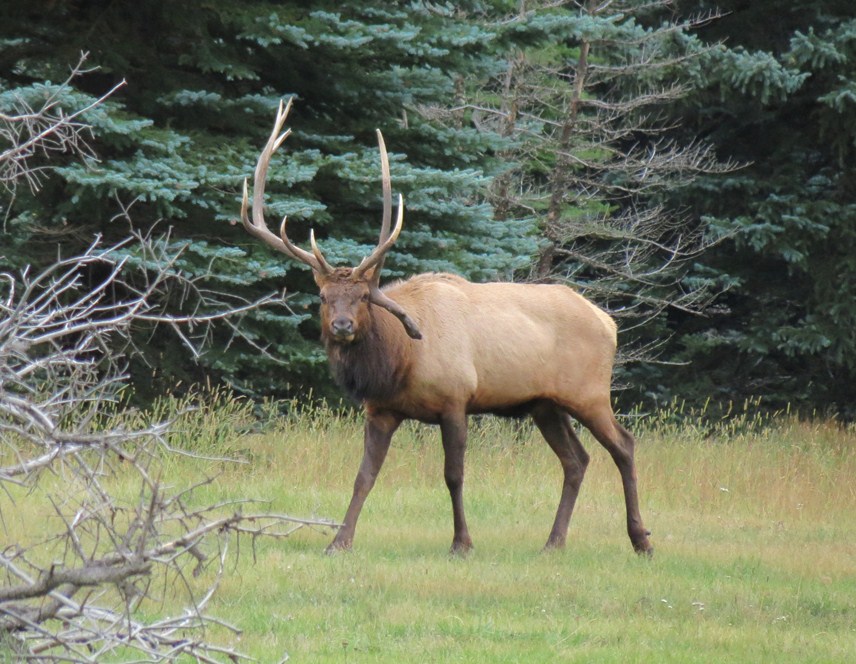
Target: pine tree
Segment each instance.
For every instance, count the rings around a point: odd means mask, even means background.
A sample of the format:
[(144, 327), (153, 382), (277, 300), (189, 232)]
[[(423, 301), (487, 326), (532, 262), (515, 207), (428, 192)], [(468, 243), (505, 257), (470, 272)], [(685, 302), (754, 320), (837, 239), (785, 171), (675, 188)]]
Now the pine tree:
[[(293, 132), (270, 170), (267, 205), (270, 217), (289, 215), (293, 237), (304, 242), (312, 226), (331, 262), (356, 263), (376, 241), (380, 217), (380, 173), (374, 128), (382, 128), (391, 157), (393, 187), (405, 195), (406, 228), (387, 264), (386, 275), (399, 276), (427, 270), (451, 270), (476, 279), (506, 276), (526, 263), (533, 249), (526, 221), (494, 220), (484, 197), (496, 139), (466, 126), (442, 126), (426, 119), (420, 111), (427, 103), (455, 99), (460, 80), (481, 76), (491, 65), (484, 47), (490, 37), (451, 8), (382, 2), (264, 2), (190, 1), (176, 5), (145, 0), (104, 3), (84, 0), (76, 3), (13, 3), (0, 10), (4, 48), (0, 66), (3, 108), (51, 88), (45, 80), (61, 80), (84, 49), (94, 70), (77, 79), (73, 95), (84, 102), (124, 79), (128, 82), (109, 102), (85, 117), (94, 128), (97, 159), (82, 165), (53, 158), (54, 176), (33, 192), (18, 191), (6, 214), (2, 252), (5, 265), (43, 264), (86, 243), (94, 232), (112, 238), (126, 233), (128, 222), (142, 229), (174, 227), (171, 242), (187, 245), (176, 268), (211, 290), (251, 299), (287, 286), (289, 307), (255, 312), (240, 322), (243, 340), (224, 327), (205, 355), (191, 362), (178, 338), (142, 331), (138, 340), (149, 366), (136, 366), (139, 389), (162, 390), (210, 376), (247, 391), (284, 394), (309, 384), (326, 391), (327, 375), (314, 321), (314, 287), (306, 270), (254, 242), (234, 221), (238, 214), (242, 179), (251, 175), (280, 99), (294, 96)], [(175, 293), (175, 311), (194, 305)]]
[[(681, 109), (692, 132), (715, 143), (718, 153), (747, 165), (729, 176), (704, 180), (684, 201), (732, 238), (704, 258), (704, 269), (735, 285), (720, 303), (720, 315), (704, 322), (681, 321), (675, 328), (690, 366), (679, 375), (686, 396), (722, 400), (761, 396), (771, 408), (791, 404), (804, 412), (835, 412), (852, 419), (856, 400), (856, 305), (853, 298), (856, 282), (856, 14), (851, 1), (816, 0), (783, 5), (775, 2), (716, 2), (727, 14), (702, 33), (707, 40), (725, 40), (696, 71), (702, 92)], [(699, 3), (683, 3), (692, 12)]]

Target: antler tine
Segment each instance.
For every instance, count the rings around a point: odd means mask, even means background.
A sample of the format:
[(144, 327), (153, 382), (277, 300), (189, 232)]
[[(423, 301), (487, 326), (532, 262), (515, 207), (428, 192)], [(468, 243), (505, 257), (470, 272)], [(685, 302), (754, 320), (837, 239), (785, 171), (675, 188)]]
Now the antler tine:
[(268, 245), (294, 259), (309, 265), (314, 270), (324, 274), (333, 269), (322, 257), (320, 261), (317, 256), (298, 248), (289, 241), (285, 233), (286, 218), (284, 218), (280, 228), (280, 238), (270, 231), (264, 218), (264, 197), (266, 176), (272, 156), (290, 134), (290, 128), (283, 132), (281, 131), (292, 105), (293, 97), (285, 104), (280, 101), (273, 129), (258, 159), (254, 174), (252, 222), (248, 214), (249, 201), (247, 180), (244, 180), (241, 210), (241, 221), (248, 232)]
[(392, 200), (391, 181), (389, 161), (384, 139), (380, 130), (376, 130), (381, 159), (382, 177), (383, 209), (382, 224), (379, 242), (384, 242), (389, 234), (392, 212)]
[[(381, 130), (376, 130), (381, 161), (383, 210), (381, 230), (379, 238), (379, 245), (384, 243), (387, 239), (390, 232), (390, 226), (392, 211), (392, 200), (391, 181), (389, 161), (384, 139)], [(380, 275), (386, 257), (382, 255), (372, 277), (372, 285), (376, 287), (379, 285)]]
[(396, 224), (392, 232), (384, 242), (378, 245), (370, 255), (362, 260), (360, 264), (354, 269), (354, 276), (359, 277), (373, 267), (377, 266), (373, 282), (379, 278), (379, 268), (386, 254), (396, 241), (403, 227), (403, 196), (399, 193), (398, 202), (398, 207)]
[(313, 249), (314, 255), (296, 246), (288, 239), (286, 231), (287, 221), (287, 217), (284, 217), (280, 226), (280, 241), (296, 259), (307, 264), (314, 270), (322, 274), (328, 274), (335, 269), (326, 261), (315, 243), (314, 236), (314, 230), (311, 230), (311, 242)]
[(327, 272), (332, 272), (335, 268), (327, 262), (320, 250), (315, 240), (314, 229), (310, 229), (310, 243), (313, 254), (318, 261)]

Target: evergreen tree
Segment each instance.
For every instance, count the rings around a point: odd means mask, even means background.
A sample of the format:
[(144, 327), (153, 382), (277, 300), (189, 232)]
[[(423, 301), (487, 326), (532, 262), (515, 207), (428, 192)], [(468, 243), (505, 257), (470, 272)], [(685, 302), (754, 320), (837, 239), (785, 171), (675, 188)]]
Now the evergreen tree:
[[(688, 368), (670, 377), (651, 377), (654, 384), (678, 380), (686, 396), (700, 400), (710, 397), (720, 401), (758, 395), (772, 408), (791, 404), (805, 412), (831, 410), (849, 418), (856, 416), (856, 301), (853, 296), (856, 291), (856, 7), (848, 0), (807, 0), (795, 3), (720, 1), (725, 16), (702, 31), (704, 39), (723, 41), (695, 71), (703, 91), (680, 109), (692, 132), (714, 143), (719, 154), (747, 165), (727, 177), (706, 179), (683, 200), (732, 238), (704, 258), (703, 269), (733, 284), (720, 306), (720, 315), (705, 321), (673, 320)], [(695, 11), (700, 3), (681, 3), (685, 11)], [(664, 397), (675, 391), (661, 387)]]
[[(381, 215), (380, 168), (374, 129), (382, 128), (390, 152), (393, 187), (406, 197), (406, 226), (384, 273), (394, 276), (429, 270), (451, 270), (476, 279), (501, 277), (526, 264), (533, 249), (526, 222), (493, 219), (484, 195), (496, 137), (465, 126), (441, 126), (426, 120), (419, 111), (425, 104), (454, 99), (460, 80), (481, 76), (491, 65), (484, 46), (491, 38), (450, 8), (399, 2), (264, 2), (191, 1), (178, 4), (142, 0), (105, 3), (87, 0), (74, 3), (5, 3), (0, 13), (1, 34), (0, 79), (3, 109), (46, 94), (76, 60), (86, 50), (94, 70), (76, 80), (75, 99), (79, 106), (124, 79), (128, 84), (85, 120), (94, 127), (97, 161), (65, 164), (54, 155), (55, 176), (34, 192), (19, 191), (5, 213), (3, 264), (44, 264), (87, 243), (94, 232), (113, 237), (127, 232), (127, 219), (138, 228), (174, 227), (171, 241), (188, 245), (175, 269), (199, 279), (204, 288), (252, 298), (287, 286), (289, 307), (255, 312), (240, 323), (246, 339), (236, 339), (226, 327), (204, 356), (191, 363), (180, 341), (159, 333), (140, 339), (151, 367), (137, 366), (138, 385), (159, 390), (210, 375), (248, 391), (281, 393), (310, 384), (326, 390), (327, 374), (314, 323), (314, 287), (307, 271), (257, 243), (232, 222), (238, 217), (241, 181), (251, 174), (281, 98), (294, 97), (293, 132), (270, 169), (267, 201), (271, 217), (289, 215), (292, 237), (304, 242), (312, 226), (330, 261), (355, 264), (376, 241)], [(193, 306), (176, 292), (174, 308)]]
[[(391, 154), (393, 186), (406, 197), (406, 227), (385, 272), (396, 277), (426, 270), (452, 270), (478, 280), (526, 274), (536, 253), (540, 272), (568, 279), (614, 310), (660, 312), (639, 339), (671, 338), (667, 359), (687, 360), (686, 368), (637, 366), (626, 382), (641, 387), (631, 398), (726, 400), (765, 395), (772, 406), (792, 402), (809, 409), (830, 407), (851, 416), (856, 352), (854, 288), (856, 157), (855, 13), (849, 0), (661, 2), (542, 3), (498, 0), (441, 5), (400, 2), (188, 2), (178, 5), (150, 0), (64, 3), (36, 0), (0, 6), (0, 114), (50, 103), (61, 113), (84, 107), (125, 79), (110, 100), (86, 114), (96, 155), (84, 165), (61, 153), (27, 155), (33, 164), (52, 168), (52, 176), (4, 193), (1, 266), (42, 265), (84, 249), (96, 232), (113, 241), (134, 228), (164, 233), (164, 242), (186, 246), (176, 267), (203, 289), (249, 300), (288, 287), (288, 307), (262, 309), (239, 322), (244, 338), (223, 326), (204, 357), (192, 360), (178, 338), (141, 330), (137, 337), (149, 364), (135, 367), (139, 385), (157, 391), (210, 376), (250, 391), (282, 394), (308, 384), (326, 390), (327, 374), (316, 338), (314, 287), (307, 271), (262, 246), (236, 226), (242, 180), (250, 176), (280, 99), (295, 96), (291, 135), (271, 166), (267, 200), (270, 217), (290, 215), (290, 236), (305, 243), (311, 225), (330, 260), (355, 264), (376, 241), (382, 205), (374, 128), (382, 128)], [(687, 234), (705, 228), (727, 239), (705, 255), (657, 272)], [(718, 159), (745, 166), (686, 184), (712, 161), (676, 168), (673, 156), (700, 143), (713, 145)], [(683, 313), (682, 296), (724, 286), (730, 289), (702, 319)], [(632, 226), (661, 210), (684, 211), (653, 230)], [(61, 87), (83, 50), (94, 69)], [(175, 312), (199, 304), (184, 291), (170, 295)], [(720, 8), (724, 16), (694, 31), (686, 29)], [(530, 231), (538, 227), (543, 240), (537, 249)], [(625, 257), (644, 257), (632, 271)], [(675, 3), (675, 14), (655, 11)]]

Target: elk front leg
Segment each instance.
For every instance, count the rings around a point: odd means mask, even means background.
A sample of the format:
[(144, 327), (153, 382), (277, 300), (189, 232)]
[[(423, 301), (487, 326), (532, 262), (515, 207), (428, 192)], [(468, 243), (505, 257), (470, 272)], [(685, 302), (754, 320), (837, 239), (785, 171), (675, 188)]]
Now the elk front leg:
[(464, 554), (473, 548), (472, 541), (469, 534), (465, 517), (463, 499), (464, 461), (467, 437), (467, 419), (464, 413), (443, 416), (440, 422), (443, 448), (445, 455), (444, 474), (445, 480), (450, 493), (453, 511), (454, 531), (451, 553), (456, 554)]
[(389, 412), (375, 413), (368, 412), (365, 426), (364, 453), (360, 467), (354, 482), (353, 494), (342, 526), (327, 549), (328, 553), (351, 548), (357, 521), (364, 503), (376, 480), (387, 454), (392, 436), (402, 421), (401, 417)]

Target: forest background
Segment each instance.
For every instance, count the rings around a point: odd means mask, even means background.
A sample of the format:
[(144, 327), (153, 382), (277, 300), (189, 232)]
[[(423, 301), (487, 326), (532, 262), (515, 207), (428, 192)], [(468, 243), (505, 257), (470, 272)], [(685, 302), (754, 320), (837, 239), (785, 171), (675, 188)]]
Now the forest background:
[[(35, 154), (30, 162), (51, 172), (22, 184), (4, 172), (0, 271), (19, 272), (83, 252), (98, 234), (115, 243), (134, 231), (152, 236), (178, 255), (173, 267), (196, 288), (168, 293), (162, 305), (177, 316), (203, 313), (229, 297), (251, 302), (287, 287), (286, 301), (251, 310), (238, 321), (205, 328), (205, 353), (191, 353), (187, 334), (162, 325), (136, 328), (129, 372), (139, 401), (204, 383), (227, 385), (248, 395), (336, 397), (317, 338), (316, 297), (309, 271), (262, 246), (237, 225), (242, 180), (250, 176), (280, 99), (295, 97), (289, 123), (294, 132), (270, 170), (267, 201), (270, 218), (290, 216), (290, 235), (304, 243), (312, 226), (331, 263), (354, 264), (370, 250), (379, 229), (381, 202), (375, 127), (383, 130), (390, 153), (394, 191), (406, 199), (405, 229), (387, 263), (387, 279), (430, 270), (450, 270), (472, 279), (561, 280), (573, 285), (619, 317), (624, 358), (617, 380), (622, 408), (682, 401), (723, 405), (759, 396), (765, 406), (854, 417), (856, 398), (856, 13), (851, 0), (776, 2), (771, 0), (547, 2), (206, 2), (40, 1), (0, 3), (0, 113), (10, 115), (54, 99), (65, 114), (84, 107), (125, 81), (107, 100), (82, 117), (92, 127), (91, 156), (83, 162), (62, 154)], [(127, 265), (144, 275), (150, 257), (127, 246)], [(85, 51), (88, 55), (78, 74), (62, 85)]]

